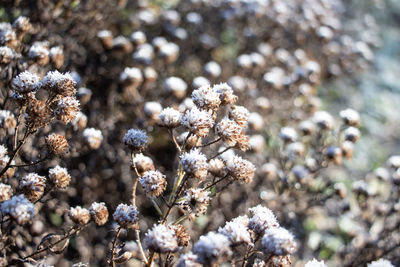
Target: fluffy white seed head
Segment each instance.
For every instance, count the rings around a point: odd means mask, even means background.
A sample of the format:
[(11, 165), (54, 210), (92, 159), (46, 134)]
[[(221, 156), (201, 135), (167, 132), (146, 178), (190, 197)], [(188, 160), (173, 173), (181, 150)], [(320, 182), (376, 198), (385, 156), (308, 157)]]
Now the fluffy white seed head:
[(178, 248), (178, 241), (174, 231), (162, 224), (158, 224), (153, 226), (153, 228), (149, 230), (146, 234), (144, 241), (148, 249), (155, 252), (162, 253), (175, 252)]
[(103, 136), (101, 131), (97, 129), (93, 128), (86, 128), (83, 132), (83, 136), (85, 141), (89, 146), (91, 149), (95, 150), (99, 148), (103, 139)]
[(293, 236), (290, 232), (285, 229), (281, 227), (274, 227), (265, 230), (261, 243), (262, 249), (265, 254), (270, 255), (276, 255), (283, 256), (294, 253), (296, 250), (296, 244)]
[(26, 199), (24, 195), (17, 195), (1, 203), (1, 212), (4, 214), (10, 215), (19, 225), (23, 225), (27, 223), (33, 218), (34, 214), (34, 205)]
[(195, 177), (201, 180), (205, 180), (208, 172), (208, 165), (206, 156), (197, 149), (194, 149), (189, 152), (184, 153), (180, 158), (181, 163), (183, 168), (186, 173)]
[(123, 138), (123, 143), (131, 149), (136, 151), (140, 151), (144, 149), (147, 145), (148, 139), (146, 132), (142, 130), (134, 129), (130, 129), (125, 135)]
[(122, 204), (119, 204), (113, 215), (114, 220), (122, 227), (125, 228), (135, 228), (137, 224), (138, 220), (139, 211), (137, 210), (136, 206), (124, 204), (120, 203)]
[(230, 256), (233, 253), (230, 249), (230, 244), (229, 239), (225, 236), (221, 234), (213, 232), (209, 232), (207, 235), (201, 236), (199, 240), (194, 244), (193, 249), (193, 253), (197, 255), (199, 263), (206, 265), (210, 265), (218, 262)]
[(279, 226), (279, 224), (273, 212), (269, 209), (260, 205), (257, 206), (249, 209), (249, 210), (251, 217), (249, 221), (248, 227), (253, 230), (257, 233), (259, 234), (263, 232), (266, 229)]
[(187, 128), (193, 133), (200, 137), (204, 137), (208, 135), (209, 131), (213, 126), (214, 125), (214, 121), (210, 114), (206, 111), (200, 110), (196, 107), (194, 107), (189, 110), (187, 110), (180, 120), (181, 124)]
[(40, 77), (35, 74), (31, 73), (28, 71), (24, 71), (14, 78), (12, 82), (12, 88), (16, 93), (21, 94), (25, 94), (30, 92), (34, 92), (38, 90), (40, 86)]
[(153, 197), (157, 197), (161, 195), (166, 188), (167, 183), (166, 180), (166, 176), (161, 173), (162, 172), (150, 170), (145, 172), (144, 173), (139, 179), (139, 182), (145, 190), (147, 195)]
[(169, 128), (173, 128), (178, 126), (180, 122), (180, 117), (181, 115), (179, 111), (174, 109), (175, 108), (168, 107), (164, 109), (163, 109), (159, 115), (158, 120), (158, 124), (161, 126)]

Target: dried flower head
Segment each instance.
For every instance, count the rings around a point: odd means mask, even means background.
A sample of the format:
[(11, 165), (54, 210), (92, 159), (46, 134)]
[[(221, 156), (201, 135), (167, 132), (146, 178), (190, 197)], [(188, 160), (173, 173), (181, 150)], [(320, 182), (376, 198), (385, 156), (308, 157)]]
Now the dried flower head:
[(326, 148), (326, 152), (325, 152), (328, 159), (329, 160), (333, 162), (335, 164), (340, 165), (342, 162), (342, 151), (339, 147), (335, 146), (330, 146)]
[(394, 267), (394, 265), (389, 261), (385, 259), (382, 258), (376, 261), (372, 261), (372, 262), (367, 264), (368, 267)]
[(158, 118), (162, 110), (162, 107), (160, 103), (153, 101), (149, 101), (151, 102), (146, 102), (144, 105), (144, 114), (149, 118), (152, 120), (156, 121)]
[(178, 77), (170, 77), (165, 80), (164, 85), (165, 88), (168, 93), (172, 93), (173, 95), (179, 99), (181, 99), (185, 97), (186, 95), (187, 85), (185, 81)]
[(201, 153), (199, 149), (193, 149), (189, 152), (185, 152), (181, 157), (180, 155), (180, 161), (185, 172), (190, 175), (201, 180), (205, 180), (207, 176), (208, 170), (208, 165), (206, 156), (202, 153)]
[(52, 181), (56, 188), (65, 188), (69, 185), (71, 178), (66, 168), (63, 168), (58, 165), (56, 167), (49, 169), (49, 177), (51, 181)]
[(139, 86), (142, 82), (143, 80), (143, 76), (140, 69), (136, 68), (133, 67), (133, 68), (126, 67), (122, 73), (120, 75), (120, 79), (124, 84), (129, 85), (135, 87)]
[(294, 142), (296, 141), (298, 137), (297, 133), (294, 128), (290, 127), (284, 127), (280, 129), (279, 137), (286, 143)]
[(5, 201), (0, 204), (1, 205), (0, 207), (2, 214), (6, 214), (11, 216), (19, 225), (23, 225), (27, 223), (33, 218), (34, 214), (34, 205), (26, 199), (24, 195), (17, 195)]
[(340, 147), (342, 151), (343, 156), (347, 159), (349, 159), (353, 157), (354, 151), (354, 143), (350, 141), (344, 141), (341, 145)]
[(294, 253), (296, 250), (296, 244), (293, 235), (285, 229), (281, 227), (274, 227), (265, 230), (261, 243), (263, 252), (268, 255), (270, 254), (274, 255), (278, 255), (282, 256)]
[(198, 257), (197, 255), (192, 253), (193, 252), (189, 252), (185, 254), (183, 254), (181, 255), (177, 264), (177, 267), (203, 267), (203, 265), (202, 264), (198, 262)]
[(193, 91), (191, 96), (194, 103), (201, 109), (208, 110), (212, 110), (214, 111), (218, 109), (221, 103), (220, 96), (220, 94), (216, 92), (215, 88), (210, 86), (211, 85), (205, 85)]
[(64, 62), (64, 56), (63, 49), (59, 46), (55, 46), (57, 47), (52, 47), (50, 50), (50, 57), (51, 61), (55, 68), (59, 69), (60, 68), (61, 68)]
[(163, 109), (159, 115), (158, 120), (158, 125), (163, 126), (161, 127), (173, 128), (179, 126), (180, 121), (180, 117), (181, 115), (179, 111), (174, 109), (170, 107), (166, 107), (168, 108)]
[(257, 206), (249, 209), (249, 210), (251, 217), (248, 224), (249, 229), (250, 229), (254, 230), (257, 234), (261, 234), (265, 229), (267, 229), (280, 226), (273, 212), (269, 209), (260, 205)]
[(239, 156), (235, 155), (235, 156), (226, 161), (226, 169), (231, 177), (241, 182), (247, 183), (251, 182), (254, 176), (255, 172), (255, 167), (250, 161), (246, 160)]
[(190, 213), (194, 213), (195, 216), (198, 216), (202, 214), (205, 214), (210, 201), (210, 192), (197, 188), (190, 188), (185, 192), (185, 196), (183, 201), (179, 204), (186, 210)]
[(189, 245), (190, 237), (190, 236), (186, 230), (182, 225), (176, 224), (172, 224), (168, 226), (168, 228), (174, 231), (178, 241), (178, 246), (182, 247), (187, 246)]
[(69, 146), (67, 141), (64, 136), (57, 134), (53, 134), (55, 133), (48, 135), (46, 138), (46, 143), (50, 152), (57, 156), (63, 156), (68, 153), (69, 149)]
[(19, 188), (24, 194), (29, 201), (34, 202), (40, 199), (44, 193), (44, 191), (46, 184), (46, 178), (35, 173), (29, 173), (21, 179), (20, 178), (19, 184)]
[(21, 94), (26, 94), (31, 92), (35, 92), (39, 89), (40, 85), (40, 80), (39, 76), (28, 71), (24, 71), (17, 76), (12, 80), (12, 88), (16, 93)]
[(146, 234), (144, 241), (148, 249), (155, 252), (162, 253), (173, 252), (178, 249), (178, 242), (177, 237), (174, 230), (170, 229), (162, 224), (158, 224), (153, 226), (153, 228), (149, 230)]
[(350, 126), (358, 126), (360, 123), (360, 116), (358, 112), (352, 109), (344, 109), (346, 110), (342, 110), (339, 115), (342, 119), (344, 123)]
[(209, 161), (209, 172), (213, 175), (218, 177), (222, 177), (226, 175), (225, 165), (223, 161), (224, 160), (218, 159), (220, 158), (216, 158)]
[(386, 163), (388, 167), (395, 169), (396, 169), (400, 168), (400, 155), (396, 155), (389, 157), (389, 158)]
[(57, 119), (61, 121), (65, 124), (67, 124), (74, 120), (79, 110), (79, 106), (80, 104), (78, 100), (74, 97), (67, 96), (62, 98), (58, 100), (56, 106), (54, 110), (54, 113)]
[(250, 112), (244, 107), (242, 106), (232, 106), (231, 110), (229, 112), (229, 118), (233, 120), (243, 128), (247, 127), (248, 120)]
[(0, 64), (9, 64), (14, 57), (15, 55), (13, 50), (8, 47), (4, 46), (0, 46)]
[(167, 183), (166, 180), (166, 176), (161, 173), (162, 172), (150, 170), (145, 172), (144, 173), (139, 179), (139, 182), (145, 190), (147, 195), (151, 197), (157, 197), (161, 195), (164, 191), (166, 188)]
[(129, 229), (130, 228), (135, 228), (137, 225), (139, 212), (136, 207), (136, 206), (124, 204), (120, 203), (122, 204), (119, 204), (113, 215), (114, 220), (123, 228)]
[(7, 129), (13, 129), (15, 128), (17, 123), (15, 117), (10, 111), (6, 110), (0, 110), (0, 127)]
[(104, 202), (99, 202), (101, 203), (95, 202), (93, 202), (89, 209), (91, 215), (96, 224), (96, 225), (101, 226), (105, 224), (107, 222), (109, 214), (108, 210)]
[(232, 87), (231, 87), (226, 83), (221, 83), (213, 86), (213, 90), (214, 89), (217, 94), (218, 92), (221, 101), (221, 105), (234, 105), (238, 98), (236, 95), (234, 95)]
[(302, 134), (306, 136), (311, 135), (315, 132), (315, 126), (313, 122), (308, 120), (304, 120), (306, 121), (302, 121), (299, 125), (298, 128), (301, 132)]
[(83, 225), (87, 224), (90, 220), (90, 214), (89, 210), (86, 209), (79, 206), (78, 206), (74, 208), (71, 207), (69, 212), (69, 216), (74, 223)]
[(325, 130), (331, 130), (334, 126), (334, 120), (333, 118), (328, 112), (324, 111), (319, 111), (315, 112), (312, 119), (313, 121), (320, 129)]
[(41, 100), (34, 99), (30, 99), (28, 103), (28, 106), (26, 110), (27, 115), (27, 123), (31, 125), (31, 127), (35, 129), (44, 127), (45, 126), (49, 124), (53, 118), (53, 113), (50, 107), (45, 101)]
[(225, 236), (221, 234), (213, 232), (209, 232), (207, 235), (201, 236), (199, 240), (194, 244), (193, 249), (193, 253), (198, 256), (198, 262), (202, 264), (207, 266), (211, 266), (212, 264), (217, 263), (218, 264), (220, 260), (223, 260), (231, 255), (233, 253), (230, 249), (230, 244), (229, 239)]
[(154, 166), (153, 160), (149, 157), (145, 156), (141, 153), (137, 154), (136, 154), (133, 160), (139, 173), (139, 174), (143, 175), (143, 173), (147, 171), (154, 170), (155, 167)]
[(238, 141), (239, 141), (243, 131), (242, 127), (234, 121), (227, 118), (223, 118), (216, 126), (216, 131), (217, 133), (225, 143), (228, 146), (235, 146)]
[(18, 35), (22, 35), (29, 31), (32, 25), (30, 23), (28, 18), (24, 16), (19, 16), (13, 23), (13, 28), (17, 30)]
[(74, 96), (76, 93), (76, 88), (75, 90), (76, 83), (72, 77), (70, 73), (65, 73), (63, 74), (56, 70), (57, 71), (52, 71), (48, 72), (41, 82), (42, 88), (52, 93), (57, 94), (64, 96)]
[(357, 142), (360, 136), (360, 132), (358, 128), (352, 127), (347, 127), (349, 128), (345, 129), (343, 133), (344, 137), (345, 140), (348, 141), (355, 143)]
[(86, 115), (79, 111), (76, 114), (75, 118), (71, 121), (71, 123), (75, 131), (80, 130), (82, 130), (86, 128), (87, 124), (87, 120), (88, 120)]
[(0, 202), (3, 202), (11, 198), (13, 194), (12, 189), (13, 188), (9, 185), (3, 184), (5, 183), (0, 183)]
[(233, 220), (231, 221), (226, 223), (224, 227), (220, 227), (218, 231), (221, 234), (225, 235), (229, 240), (231, 244), (238, 244), (242, 243), (251, 244), (251, 238), (250, 233), (248, 230), (247, 226), (240, 221), (242, 220)]
[(93, 128), (87, 128), (82, 132), (84, 140), (89, 147), (91, 149), (95, 150), (99, 148), (103, 140), (103, 136), (101, 131), (97, 129)]
[(29, 58), (33, 60), (37, 63), (42, 66), (44, 66), (49, 63), (49, 46), (48, 42), (34, 42), (32, 46), (30, 48), (28, 54)]
[(146, 132), (142, 130), (132, 129), (131, 129), (124, 135), (123, 140), (124, 144), (134, 151), (142, 151), (146, 147), (148, 140), (148, 138)]
[(213, 126), (214, 125), (214, 121), (210, 114), (206, 111), (200, 110), (196, 107), (192, 107), (191, 109), (186, 111), (184, 115), (182, 116), (181, 117), (180, 121), (182, 125), (189, 129), (190, 132), (200, 137), (204, 137), (208, 135), (209, 131)]

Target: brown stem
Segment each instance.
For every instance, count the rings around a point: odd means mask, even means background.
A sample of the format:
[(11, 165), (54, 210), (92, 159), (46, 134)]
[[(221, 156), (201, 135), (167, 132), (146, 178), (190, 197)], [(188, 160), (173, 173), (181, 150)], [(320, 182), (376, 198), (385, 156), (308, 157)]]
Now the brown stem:
[(208, 160), (211, 160), (215, 158), (224, 153), (230, 149), (234, 147), (233, 146), (229, 146), (231, 147), (228, 147), (215, 155)]
[(182, 153), (182, 151), (178, 143), (177, 142), (177, 141), (173, 133), (173, 129), (171, 128), (168, 129), (168, 130), (171, 138), (177, 149), (180, 154)]
[(217, 139), (210, 142), (206, 144), (198, 146), (199, 147), (205, 147), (213, 144), (216, 143), (222, 139), (220, 137), (218, 138)]
[(203, 190), (207, 190), (209, 189), (220, 182), (224, 180), (228, 177), (230, 176), (228, 174), (226, 175), (222, 178), (218, 180), (217, 180), (203, 189)]
[(135, 230), (136, 236), (136, 242), (138, 246), (140, 252), (143, 260), (147, 266), (148, 262), (142, 246), (141, 243), (140, 237), (140, 233), (138, 229)]
[(110, 264), (113, 267), (115, 267), (114, 257), (116, 253), (115, 251), (117, 242), (118, 240), (118, 238), (122, 229), (121, 227), (118, 227), (116, 234), (112, 243), (111, 255)]

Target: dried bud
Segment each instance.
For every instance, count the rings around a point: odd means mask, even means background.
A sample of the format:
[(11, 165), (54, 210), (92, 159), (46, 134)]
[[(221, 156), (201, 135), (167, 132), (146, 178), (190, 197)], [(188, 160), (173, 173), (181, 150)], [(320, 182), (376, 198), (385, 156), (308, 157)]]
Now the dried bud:
[(245, 107), (241, 106), (232, 106), (231, 110), (229, 112), (229, 118), (233, 120), (243, 128), (246, 128), (247, 126), (249, 116), (249, 112)]
[(294, 253), (296, 250), (296, 244), (293, 235), (285, 229), (281, 227), (276, 227), (272, 228), (266, 229), (263, 237), (261, 243), (263, 252), (268, 255), (272, 254), (273, 255), (278, 255), (283, 256)]
[(140, 175), (144, 175), (142, 174), (147, 171), (154, 170), (154, 165), (152, 159), (149, 157), (145, 156), (141, 153), (137, 154), (136, 154), (133, 160)]
[(231, 176), (235, 179), (241, 182), (247, 183), (251, 182), (254, 176), (255, 172), (255, 167), (251, 162), (244, 159), (239, 156), (236, 155), (230, 159), (226, 161), (226, 168), (230, 176)]
[(79, 110), (79, 105), (80, 105), (79, 101), (74, 98), (76, 97), (72, 97), (66, 96), (68, 97), (64, 97), (57, 101), (56, 108), (55, 106), (54, 113), (57, 119), (61, 121), (65, 124), (67, 124), (73, 120), (74, 120)]
[(218, 177), (222, 177), (226, 175), (225, 165), (223, 161), (221, 159), (217, 158), (210, 160), (209, 165), (209, 172), (213, 175)]
[(78, 206), (74, 208), (70, 208), (69, 215), (69, 216), (74, 223), (83, 225), (87, 224), (90, 220), (90, 214), (89, 210), (86, 209), (79, 206)]
[(238, 98), (235, 94), (234, 96), (233, 89), (226, 83), (221, 83), (213, 86), (213, 88), (219, 95), (221, 101), (221, 105), (234, 105)]
[(75, 117), (71, 122), (75, 131), (80, 130), (82, 130), (86, 128), (87, 124), (87, 116), (81, 112), (79, 111), (78, 111)]
[(12, 81), (12, 88), (16, 93), (21, 94), (26, 94), (31, 92), (35, 92), (39, 89), (40, 85), (40, 81), (39, 83), (40, 77), (35, 74), (29, 72), (29, 71), (25, 71), (16, 76)]
[(262, 175), (269, 181), (272, 181), (276, 179), (277, 177), (278, 171), (276, 165), (272, 163), (264, 163), (266, 164), (262, 165), (261, 170)]
[(330, 146), (326, 149), (325, 153), (328, 159), (329, 160), (333, 162), (335, 164), (340, 165), (342, 162), (342, 150), (338, 147), (334, 146)]
[(299, 124), (298, 128), (302, 133), (303, 135), (308, 136), (314, 134), (315, 130), (315, 126), (313, 122), (308, 120), (304, 121), (303, 121)]
[(111, 31), (106, 30), (102, 30), (97, 33), (97, 37), (101, 40), (103, 45), (108, 49), (110, 49), (113, 45), (113, 37)]
[(158, 121), (157, 120), (159, 116), (162, 111), (162, 107), (160, 103), (153, 101), (149, 101), (151, 102), (146, 102), (144, 105), (144, 114), (149, 118), (154, 121)]
[(348, 141), (355, 143), (357, 142), (360, 136), (360, 132), (357, 128), (353, 127), (348, 127), (344, 132), (344, 138), (347, 142)]
[(89, 147), (89, 148), (93, 150), (97, 150), (100, 146), (102, 141), (103, 141), (103, 136), (101, 131), (97, 129), (93, 128), (86, 128), (83, 132), (83, 137), (86, 143)]
[(34, 42), (32, 46), (30, 48), (28, 54), (29, 58), (33, 60), (40, 65), (43, 66), (47, 65), (49, 62), (49, 47), (48, 42)]
[(353, 157), (354, 151), (354, 146), (353, 142), (347, 141), (346, 141), (341, 144), (341, 148), (343, 156), (347, 159), (351, 159)]
[(141, 130), (134, 129), (130, 129), (125, 135), (123, 139), (124, 144), (134, 151), (140, 151), (144, 150), (147, 144), (148, 140), (148, 138), (146, 132)]
[(221, 234), (213, 232), (209, 232), (207, 235), (201, 236), (199, 240), (195, 243), (193, 247), (193, 251), (198, 257), (198, 262), (206, 266), (212, 266), (212, 264), (217, 264), (229, 257), (233, 253), (230, 249), (230, 243), (227, 237)]
[(74, 80), (71, 75), (72, 74), (66, 73), (63, 74), (57, 71), (52, 71), (48, 72), (41, 82), (42, 86), (45, 90), (47, 90), (52, 93), (61, 95), (66, 97), (67, 96), (73, 96), (77, 93), (76, 92), (75, 86), (76, 84)]
[(49, 105), (44, 101), (42, 100), (32, 99), (28, 102), (28, 106), (26, 111), (28, 116), (27, 121), (31, 124), (33, 128), (40, 128), (44, 127), (50, 123), (53, 118), (53, 113)]
[(29, 18), (23, 16), (19, 16), (13, 23), (13, 27), (17, 32), (18, 36), (20, 36), (22, 37), (25, 33), (29, 31), (32, 25), (30, 24), (29, 19)]
[(95, 202), (90, 206), (89, 210), (92, 217), (96, 224), (96, 225), (101, 226), (105, 224), (107, 222), (109, 214), (108, 210), (104, 202), (99, 203)]
[(33, 218), (34, 214), (34, 205), (26, 199), (24, 195), (17, 195), (5, 201), (0, 204), (0, 208), (3, 215), (10, 215), (19, 225), (23, 225), (29, 222)]
[(165, 90), (169, 93), (171, 93), (176, 97), (179, 99), (181, 99), (185, 97), (186, 95), (187, 85), (185, 81), (178, 77), (170, 77), (165, 80), (164, 85)]
[(10, 185), (5, 185), (7, 184), (0, 183), (0, 203), (5, 201), (11, 198), (13, 194), (12, 189)]
[(223, 118), (216, 126), (216, 131), (217, 133), (221, 138), (227, 146), (235, 146), (237, 142), (238, 142), (243, 131), (242, 127), (234, 121), (227, 118)]
[(280, 131), (279, 136), (285, 143), (289, 143), (294, 142), (297, 140), (297, 136), (298, 137), (296, 132), (293, 128), (289, 127), (282, 127)]
[(51, 181), (52, 181), (56, 188), (65, 188), (69, 185), (71, 178), (71, 177), (68, 173), (67, 169), (65, 168), (63, 168), (58, 165), (57, 166), (49, 170), (49, 177)]
[(15, 128), (17, 123), (15, 118), (13, 114), (10, 111), (6, 110), (0, 110), (0, 127), (1, 127), (5, 129), (13, 129)]
[(128, 228), (133, 228), (137, 227), (138, 218), (139, 212), (136, 207), (136, 206), (124, 204), (119, 204), (116, 210), (113, 215), (114, 220), (123, 228), (130, 229)]
[(160, 172), (158, 171), (149, 170), (151, 171), (147, 171), (139, 178), (139, 182), (145, 190), (147, 195), (151, 197), (157, 197), (161, 195), (166, 188), (167, 183), (165, 178), (167, 177)]
[(189, 110), (187, 110), (180, 120), (181, 124), (190, 130), (190, 132), (200, 137), (204, 137), (208, 135), (209, 131), (213, 126), (214, 125), (214, 121), (210, 114), (206, 111), (200, 110), (196, 107), (194, 107)]
[(184, 153), (180, 158), (181, 163), (183, 168), (186, 173), (190, 175), (203, 181), (206, 179), (208, 171), (208, 165), (206, 156), (197, 149), (194, 149), (189, 152)]
[(50, 50), (50, 57), (51, 61), (55, 68), (59, 69), (60, 68), (61, 68), (64, 62), (64, 54), (62, 48), (59, 46), (55, 46), (57, 47), (52, 47)]
[(176, 224), (172, 224), (168, 226), (168, 228), (174, 231), (178, 241), (178, 246), (182, 247), (189, 246), (190, 236), (186, 230), (182, 225)]
[(13, 50), (5, 46), (1, 46), (0, 49), (0, 64), (9, 64), (14, 57), (15, 55)]
[(210, 197), (209, 196), (210, 192), (200, 189), (190, 188), (185, 192), (185, 196), (183, 201), (179, 204), (183, 206), (182, 207), (190, 213), (194, 213), (195, 216), (198, 216), (202, 214), (205, 214), (210, 201)]
[(340, 116), (345, 124), (351, 126), (358, 126), (360, 122), (360, 116), (358, 112), (352, 109), (345, 109), (340, 112)]
[(318, 111), (314, 113), (313, 118), (312, 118), (314, 123), (322, 130), (331, 130), (334, 126), (334, 120), (333, 118), (328, 112), (324, 111)]
[(144, 241), (147, 247), (151, 251), (160, 253), (175, 252), (178, 248), (178, 241), (174, 231), (168, 228), (162, 224), (157, 224), (159, 225), (154, 225), (152, 229), (147, 231)]
[(67, 141), (64, 136), (57, 134), (50, 134), (50, 135), (46, 137), (46, 143), (50, 152), (57, 156), (64, 156), (68, 153), (69, 149), (69, 146)]
[(193, 101), (197, 106), (199, 108), (205, 110), (210, 110), (214, 111), (218, 109), (221, 102), (220, 98), (220, 94), (216, 92), (215, 88), (210, 86), (211, 85), (205, 85), (193, 91), (191, 96)]
[(21, 179), (20, 178), (19, 184), (19, 188), (24, 194), (29, 201), (34, 202), (38, 200), (43, 196), (45, 187), (46, 185), (46, 178), (35, 173), (29, 173)]
[(179, 111), (169, 107), (164, 109), (163, 109), (161, 113), (159, 115), (158, 121), (158, 125), (163, 126), (161, 127), (174, 128), (178, 126), (179, 126), (180, 120), (180, 113)]

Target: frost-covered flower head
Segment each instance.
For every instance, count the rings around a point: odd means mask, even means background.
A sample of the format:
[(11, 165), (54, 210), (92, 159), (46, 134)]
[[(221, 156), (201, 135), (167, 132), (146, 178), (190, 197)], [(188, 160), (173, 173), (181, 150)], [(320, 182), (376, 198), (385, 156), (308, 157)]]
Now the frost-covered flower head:
[(239, 141), (243, 131), (243, 128), (233, 120), (227, 118), (223, 118), (216, 126), (216, 131), (217, 133), (221, 138), (227, 146), (235, 146), (238, 141)]
[(28, 71), (24, 71), (17, 76), (12, 80), (12, 88), (16, 93), (20, 94), (24, 94), (37, 91), (39, 89), (40, 85), (40, 80), (39, 76)]
[(331, 130), (334, 126), (334, 120), (333, 118), (328, 112), (324, 111), (319, 111), (315, 112), (312, 119), (313, 121), (320, 129), (325, 130)]
[(144, 241), (148, 249), (151, 251), (162, 253), (173, 252), (178, 249), (178, 241), (174, 231), (162, 224), (158, 224), (153, 226), (153, 228), (149, 230), (146, 234)]
[(193, 101), (200, 109), (209, 110), (217, 110), (221, 102), (220, 98), (220, 94), (216, 92), (215, 88), (210, 86), (211, 85), (205, 85), (193, 91), (191, 96)]
[(136, 31), (132, 33), (130, 37), (131, 41), (137, 45), (139, 45), (145, 43), (147, 39), (145, 34), (141, 31)]
[(20, 179), (19, 184), (19, 189), (22, 191), (29, 201), (34, 202), (38, 200), (44, 194), (44, 190), (46, 185), (46, 178), (35, 173), (29, 173)]
[(183, 254), (181, 255), (177, 264), (177, 267), (203, 267), (203, 265), (198, 262), (198, 257), (197, 255), (192, 253), (193, 252), (187, 252), (189, 253)]
[(251, 217), (248, 224), (248, 227), (253, 230), (258, 234), (262, 233), (265, 229), (268, 229), (273, 227), (277, 227), (280, 225), (279, 224), (275, 216), (271, 210), (261, 205), (259, 205), (254, 207), (249, 209), (249, 210)]
[(308, 120), (304, 120), (306, 121), (302, 121), (299, 125), (298, 128), (302, 133), (302, 134), (307, 136), (308, 135), (312, 135), (315, 131), (315, 125), (312, 121)]
[(48, 42), (34, 42), (32, 46), (30, 48), (28, 54), (29, 58), (35, 60), (38, 64), (42, 65), (42, 66), (47, 64), (49, 61), (49, 46)]
[(247, 183), (251, 182), (254, 176), (255, 172), (255, 167), (250, 161), (246, 160), (239, 156), (236, 155), (226, 161), (226, 169), (231, 176), (235, 179), (241, 182)]
[(229, 117), (242, 127), (244, 128), (247, 127), (248, 120), (250, 112), (244, 107), (242, 106), (232, 106), (231, 110), (229, 112)]
[(83, 132), (83, 137), (88, 146), (92, 149), (95, 150), (99, 148), (103, 139), (103, 136), (101, 131), (97, 129), (93, 128), (86, 128)]
[(24, 16), (19, 16), (13, 23), (13, 28), (15, 28), (18, 32), (20, 34), (26, 33), (31, 27), (31, 25), (28, 18)]
[(96, 224), (97, 225), (99, 226), (103, 225), (107, 222), (109, 214), (108, 210), (104, 202), (99, 202), (101, 203), (95, 202), (90, 206), (89, 210), (92, 217)]
[(141, 70), (137, 68), (133, 67), (132, 68), (126, 67), (122, 73), (120, 75), (120, 81), (124, 82), (130, 85), (137, 86), (141, 84), (143, 80), (143, 76)]
[(75, 131), (85, 129), (87, 125), (87, 116), (83, 113), (79, 111), (76, 114), (75, 118), (71, 121), (71, 123)]
[(61, 121), (65, 124), (67, 124), (74, 120), (79, 110), (80, 102), (74, 97), (66, 96), (68, 97), (64, 97), (57, 101), (57, 104), (54, 113), (57, 119)]
[(6, 184), (0, 183), (0, 203), (7, 200), (11, 198), (13, 194), (11, 186)]
[(232, 87), (231, 87), (226, 83), (221, 83), (213, 86), (214, 90), (219, 94), (221, 101), (221, 105), (232, 105), (237, 101), (238, 97), (235, 95), (234, 94)]
[(181, 115), (179, 111), (172, 108), (170, 107), (166, 107), (168, 108), (163, 109), (159, 115), (158, 119), (158, 123), (159, 125), (164, 127), (173, 128), (178, 126), (180, 122), (180, 117)]
[(184, 170), (187, 174), (191, 175), (201, 180), (205, 180), (208, 172), (208, 165), (206, 156), (202, 153), (201, 153), (199, 149), (193, 149), (189, 152), (185, 152), (181, 157), (180, 155), (180, 161)]
[(8, 110), (0, 110), (0, 127), (7, 129), (14, 128), (16, 127), (16, 123), (17, 123), (14, 115)]
[(8, 47), (4, 46), (0, 46), (0, 64), (7, 64), (13, 59), (15, 55), (13, 50)]
[(187, 110), (180, 120), (181, 124), (190, 130), (190, 132), (191, 132), (200, 137), (204, 137), (208, 135), (209, 131), (213, 126), (214, 125), (214, 121), (211, 116), (207, 111), (200, 110), (196, 107), (193, 107), (189, 110)]
[(147, 171), (154, 170), (154, 165), (153, 161), (150, 157), (146, 156), (145, 156), (141, 153), (137, 153), (139, 154), (135, 154), (135, 156), (133, 160), (139, 173), (142, 174)]
[(304, 267), (327, 267), (327, 265), (323, 262), (325, 261), (319, 261), (315, 259), (312, 260), (307, 262)]
[(225, 258), (229, 257), (233, 253), (230, 249), (230, 243), (228, 238), (222, 234), (217, 233), (213, 232), (209, 232), (207, 235), (201, 236), (199, 240), (194, 244), (193, 249), (193, 253), (198, 256), (198, 262), (204, 265), (211, 265), (217, 263)]
[(280, 129), (279, 137), (286, 143), (293, 142), (297, 140), (297, 133), (294, 128), (290, 127), (284, 127)]
[(86, 209), (79, 206), (75, 207), (71, 207), (69, 213), (69, 215), (71, 219), (74, 223), (83, 225), (88, 223), (89, 222), (91, 217), (90, 214), (89, 210)]
[(69, 185), (71, 178), (66, 168), (63, 168), (58, 165), (53, 168), (49, 169), (49, 177), (50, 179), (57, 188), (65, 188)]
[(144, 105), (144, 113), (147, 117), (152, 119), (153, 120), (157, 120), (159, 116), (159, 115), (162, 111), (162, 107), (160, 103), (153, 101), (149, 101), (151, 102), (146, 102)]
[(1, 203), (1, 212), (4, 214), (10, 215), (14, 220), (16, 220), (19, 225), (23, 225), (27, 223), (33, 218), (34, 214), (34, 205), (26, 199), (24, 195), (17, 195)]
[(221, 75), (222, 71), (221, 67), (220, 66), (217, 62), (213, 61), (210, 61), (204, 65), (204, 72), (208, 75), (216, 78), (217, 77)]
[(350, 126), (358, 126), (360, 122), (360, 116), (358, 112), (354, 110), (349, 108), (349, 109), (342, 110), (339, 114), (342, 119), (344, 123)]
[(179, 46), (174, 43), (170, 42), (169, 42), (160, 46), (159, 50), (159, 54), (161, 58), (165, 59), (167, 63), (172, 63), (178, 59), (179, 53)]
[(248, 122), (250, 129), (252, 129), (255, 131), (261, 131), (264, 125), (264, 120), (262, 116), (259, 113), (255, 112), (251, 112), (248, 118)]
[(348, 127), (348, 128), (344, 130), (343, 134), (346, 141), (350, 141), (354, 143), (356, 143), (360, 137), (361, 134), (358, 128), (352, 127)]
[(60, 73), (60, 72), (56, 70), (57, 71), (52, 71), (48, 72), (41, 82), (43, 88), (51, 92), (62, 95), (63, 96), (74, 96), (76, 93), (76, 88), (75, 90), (76, 83), (70, 73)]
[(199, 88), (203, 86), (207, 86), (211, 85), (209, 80), (206, 78), (202, 76), (198, 76), (194, 78), (192, 82), (192, 87), (195, 88)]
[(135, 151), (141, 151), (146, 147), (148, 140), (148, 138), (146, 132), (142, 130), (135, 129), (131, 129), (124, 135), (123, 140), (124, 144), (128, 146), (131, 149)]
[(220, 227), (218, 231), (219, 233), (224, 235), (228, 238), (232, 245), (233, 244), (238, 244), (243, 243), (250, 244), (251, 242), (251, 237), (246, 224), (244, 224), (242, 220), (233, 220), (231, 221), (226, 223), (224, 227)]
[(194, 213), (195, 216), (202, 215), (200, 214), (205, 214), (210, 201), (210, 192), (199, 188), (190, 188), (185, 192), (185, 196), (183, 201), (179, 204), (186, 210), (190, 213)]
[(3, 145), (0, 145), (0, 159), (2, 159), (6, 156), (8, 152), (7, 148)]
[(271, 227), (273, 228), (266, 229), (262, 238), (261, 243), (262, 249), (265, 254), (269, 255), (269, 254), (282, 256), (294, 253), (296, 250), (296, 244), (293, 235), (288, 231), (284, 228), (280, 227)]
[(139, 182), (145, 190), (147, 195), (153, 197), (157, 197), (161, 195), (166, 188), (167, 183), (166, 180), (166, 176), (161, 173), (162, 172), (151, 170), (144, 172), (144, 174), (139, 178)]
[(139, 212), (136, 207), (136, 206), (124, 204), (120, 203), (122, 204), (119, 204), (113, 215), (114, 220), (123, 228), (133, 228), (137, 225)]
[(171, 93), (176, 97), (180, 99), (184, 98), (186, 94), (187, 86), (186, 82), (180, 78), (178, 77), (168, 77), (164, 82), (164, 86), (165, 90), (169, 93)]
[(52, 153), (58, 156), (63, 156), (68, 153), (69, 149), (69, 146), (67, 141), (65, 137), (61, 135), (53, 133), (54, 134), (51, 134), (46, 137), (46, 143), (51, 153)]

